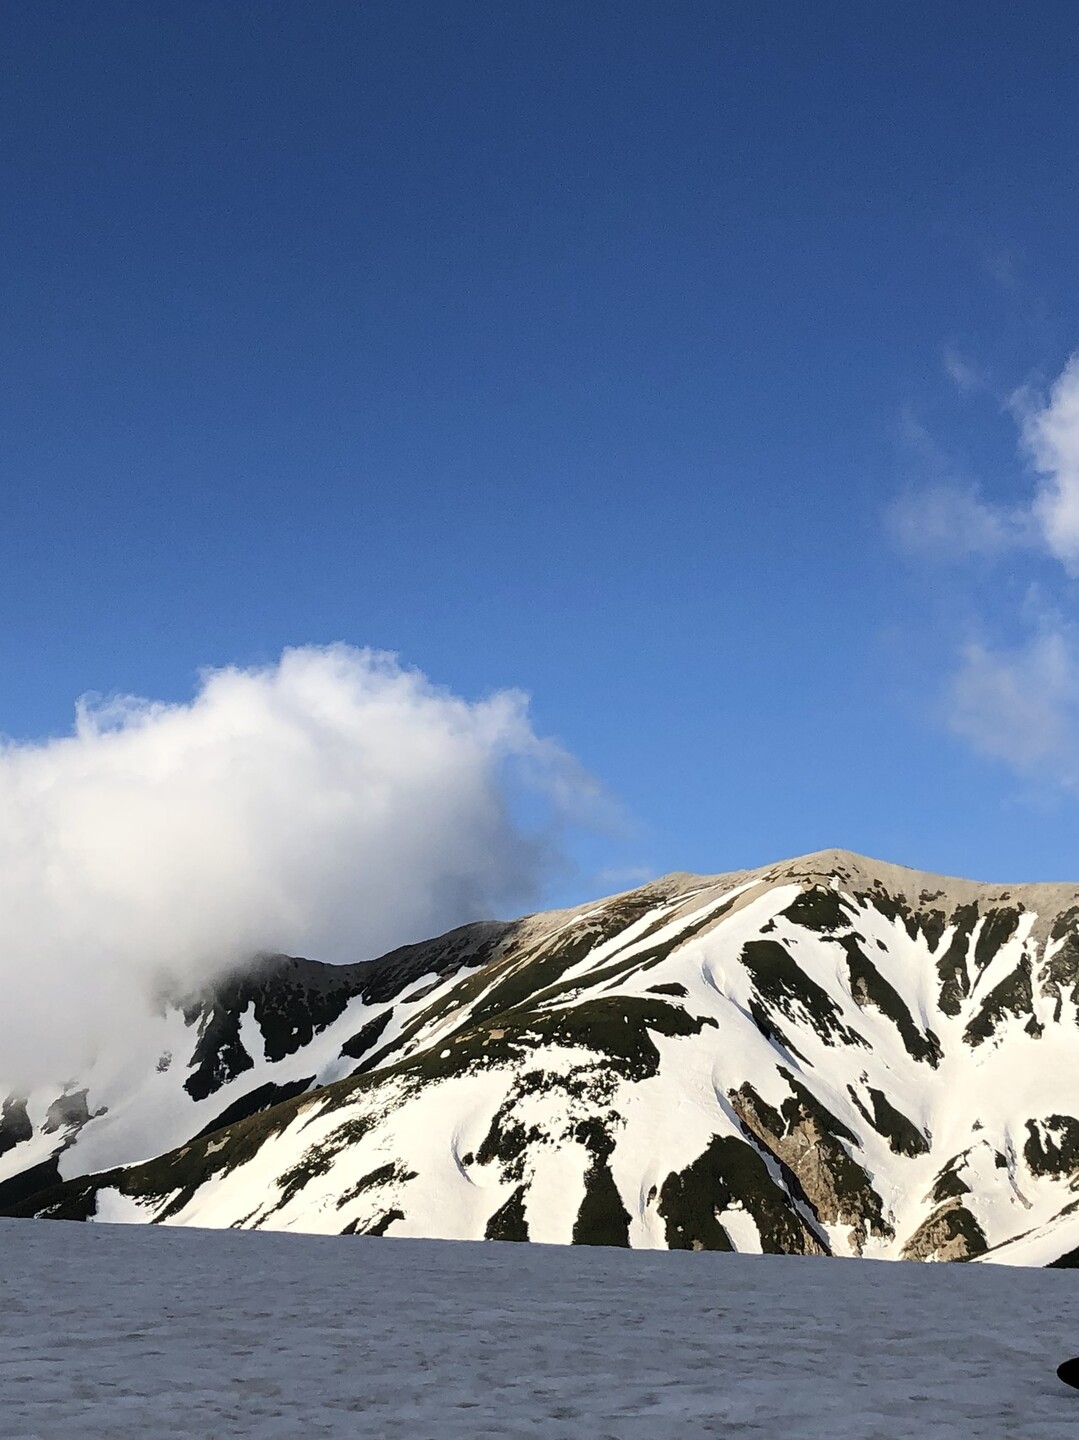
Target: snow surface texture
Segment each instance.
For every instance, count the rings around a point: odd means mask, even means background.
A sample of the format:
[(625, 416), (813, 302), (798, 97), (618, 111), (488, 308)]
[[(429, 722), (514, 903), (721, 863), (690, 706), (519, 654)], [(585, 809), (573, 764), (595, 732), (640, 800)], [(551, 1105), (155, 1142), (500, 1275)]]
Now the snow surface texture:
[(592, 1250), (0, 1221), (0, 1385), (3, 1440), (166, 1440), (284, 1440), (353, 1437), (393, 1440), (476, 1440), (539, 1437), (549, 1440), (688, 1440), (701, 1436), (894, 1440), (1061, 1437), (1079, 1430), (1079, 1395), (1055, 1380), (1055, 1364), (1079, 1350), (1079, 1290), (1069, 1273), (976, 1267), (822, 1263), (811, 1259)]
[[(0, 1125), (0, 1191), (0, 1210), (62, 1218), (458, 1239), (488, 1239), (940, 1260), (979, 1259), (1031, 1266), (1079, 1260), (1079, 888), (1056, 885), (993, 886), (934, 877), (836, 851), (712, 879), (678, 875), (586, 907), (463, 930), (372, 963), (339, 969), (278, 958), (265, 973), (187, 1011), (163, 1012), (138, 1074), (96, 1069), (79, 1091), (38, 1093)], [(165, 1044), (173, 1058), (165, 1069), (148, 1060)]]

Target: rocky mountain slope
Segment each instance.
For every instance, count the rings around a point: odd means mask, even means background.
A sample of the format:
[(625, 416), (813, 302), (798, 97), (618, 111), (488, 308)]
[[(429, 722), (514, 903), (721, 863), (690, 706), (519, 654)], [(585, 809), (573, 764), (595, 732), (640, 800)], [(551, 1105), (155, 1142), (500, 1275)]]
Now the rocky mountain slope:
[(772, 867), (711, 878), (676, 875), (580, 909), (469, 927), (366, 964), (337, 968), (277, 956), (183, 1007), (165, 1007), (130, 1054), (57, 1091), (6, 1100), (0, 1129), (0, 1208), (16, 1214), (193, 1225), (923, 1259), (980, 1259), (1035, 1265), (1069, 1262), (1079, 1249), (1079, 886), (993, 886), (920, 874), (841, 852), (824, 852)]

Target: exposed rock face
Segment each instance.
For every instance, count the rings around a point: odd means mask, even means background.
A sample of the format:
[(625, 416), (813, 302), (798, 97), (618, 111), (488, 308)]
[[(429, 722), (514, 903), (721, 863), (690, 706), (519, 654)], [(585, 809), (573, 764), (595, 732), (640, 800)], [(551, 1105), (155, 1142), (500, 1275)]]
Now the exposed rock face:
[(995, 886), (925, 875), (836, 851), (711, 879), (679, 874), (580, 909), (470, 927), (374, 961), (338, 968), (282, 957), (267, 958), (214, 991), (148, 1018), (145, 1071), (105, 1064), (52, 1092), (8, 1099), (0, 1113), (0, 1207), (33, 1214), (371, 1233), (933, 1259), (1001, 1259), (1043, 1265), (1079, 1252), (1079, 886)]
[(728, 1096), (733, 1109), (759, 1144), (792, 1172), (818, 1220), (827, 1225), (852, 1226), (851, 1248), (860, 1254), (867, 1234), (892, 1238), (895, 1231), (882, 1219), (882, 1204), (864, 1168), (852, 1158), (843, 1141), (857, 1148), (859, 1138), (821, 1105), (781, 1067), (779, 1073), (792, 1085), (792, 1093), (778, 1112), (761, 1100), (748, 1082)]
[(901, 1255), (904, 1260), (930, 1260), (941, 1261), (966, 1260), (984, 1253), (987, 1247), (984, 1233), (974, 1216), (960, 1197), (956, 1196), (945, 1201), (921, 1224), (904, 1246)]
[(740, 1210), (754, 1221), (764, 1251), (817, 1256), (827, 1253), (824, 1245), (790, 1201), (786, 1192), (772, 1180), (765, 1162), (752, 1146), (732, 1137), (716, 1137), (702, 1154), (682, 1171), (670, 1174), (664, 1183), (657, 1208), (664, 1221), (667, 1245), (673, 1249), (714, 1250), (732, 1251), (736, 1248), (719, 1216)]
[(15, 1096), (8, 1096), (0, 1109), (0, 1156), (24, 1141), (31, 1139), (33, 1135), (33, 1127), (27, 1114), (25, 1100)]

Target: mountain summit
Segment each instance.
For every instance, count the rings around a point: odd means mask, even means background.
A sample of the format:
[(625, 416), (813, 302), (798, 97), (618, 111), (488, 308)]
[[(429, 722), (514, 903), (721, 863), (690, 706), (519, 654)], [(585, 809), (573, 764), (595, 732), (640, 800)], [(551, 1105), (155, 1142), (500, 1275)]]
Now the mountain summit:
[(149, 1017), (138, 1055), (103, 1060), (75, 1083), (5, 1100), (0, 1121), (0, 1210), (21, 1215), (186, 1225), (937, 1260), (982, 1259), (1029, 1265), (1071, 1264), (1079, 1253), (1079, 886), (991, 885), (924, 874), (835, 850), (761, 868), (708, 878), (678, 874), (581, 908), (473, 925), (372, 961), (337, 968), (290, 957), (266, 957), (211, 991)]

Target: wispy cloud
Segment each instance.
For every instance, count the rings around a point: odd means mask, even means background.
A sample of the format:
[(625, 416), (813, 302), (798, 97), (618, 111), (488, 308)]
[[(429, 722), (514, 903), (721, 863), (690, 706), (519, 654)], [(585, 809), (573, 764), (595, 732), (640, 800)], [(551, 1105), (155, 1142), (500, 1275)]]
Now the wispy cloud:
[(993, 556), (1031, 543), (1030, 517), (1023, 508), (1011, 510), (985, 502), (976, 485), (942, 482), (932, 486), (910, 491), (898, 498), (888, 510), (888, 524), (898, 544), (907, 552), (961, 563), (975, 556)]
[[(1014, 393), (1006, 404), (1017, 420), (1019, 445), (1030, 464), (1034, 481), (1027, 494), (1010, 506), (985, 500), (977, 483), (941, 478), (906, 492), (891, 507), (888, 521), (895, 537), (904, 550), (958, 560), (978, 555), (994, 555), (1017, 549), (1032, 549), (1061, 563), (1072, 576), (1079, 576), (1079, 357), (1073, 355), (1046, 397), (1028, 386)], [(944, 470), (945, 462), (923, 431), (917, 430), (913, 438), (921, 455), (932, 454), (934, 470)]]
[(986, 247), (982, 259), (982, 266), (987, 276), (1008, 293), (1013, 294), (1020, 288), (1020, 283), (1017, 262), (1014, 253), (1006, 246)]
[(981, 753), (1009, 764), (1020, 772), (1074, 788), (1079, 782), (1079, 659), (1073, 637), (1062, 628), (1039, 634), (1019, 649), (995, 650), (976, 644), (968, 645), (949, 691), (949, 719), (952, 730)]
[[(569, 756), (533, 731), (524, 695), (509, 690), (472, 703), (439, 688), (389, 655), (340, 646), (289, 650), (270, 667), (208, 671), (190, 704), (168, 705), (130, 697), (80, 703), (72, 735), (38, 744), (8, 743), (0, 749), (0, 1082), (63, 1078), (81, 1057), (127, 1033), (130, 1020), (162, 984), (178, 989), (199, 985), (255, 952), (281, 950), (336, 961), (360, 959), (492, 912), (511, 910), (536, 899), (558, 853), (558, 817), (580, 819), (596, 799), (596, 788)], [(522, 823), (514, 788), (529, 785), (531, 825)]]
[(1072, 576), (1079, 576), (1079, 359), (1079, 355), (1072, 357), (1052, 387), (1047, 403), (1042, 403), (1027, 389), (1013, 397), (1013, 407), (1020, 418), (1023, 441), (1040, 479), (1030, 507), (1047, 552), (1060, 562)]
[(989, 378), (983, 370), (963, 356), (955, 349), (949, 346), (943, 351), (942, 362), (946, 374), (956, 387), (964, 394), (972, 394), (980, 390), (989, 388)]
[[(894, 537), (905, 552), (955, 562), (1008, 556), (1013, 580), (1023, 574), (1015, 569), (1024, 555), (1030, 575), (1042, 583), (1028, 588), (1028, 599), (1022, 612), (984, 617), (989, 633), (996, 617), (1008, 632), (1027, 630), (1027, 640), (1000, 645), (982, 639), (966, 645), (946, 690), (949, 727), (981, 753), (1005, 762), (1020, 772), (1079, 792), (1079, 637), (1057, 609), (1029, 602), (1039, 588), (1063, 590), (1079, 573), (1079, 355), (1072, 356), (1046, 394), (1030, 385), (1014, 393), (1005, 404), (1017, 423), (1017, 452), (1027, 462), (1025, 490), (1010, 506), (987, 501), (976, 484), (937, 479), (898, 498), (887, 516)], [(964, 365), (945, 365), (963, 390), (971, 389)], [(940, 470), (939, 454), (933, 456), (935, 470)], [(1071, 596), (1064, 595), (1065, 614)]]

